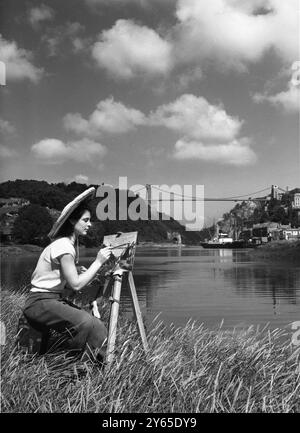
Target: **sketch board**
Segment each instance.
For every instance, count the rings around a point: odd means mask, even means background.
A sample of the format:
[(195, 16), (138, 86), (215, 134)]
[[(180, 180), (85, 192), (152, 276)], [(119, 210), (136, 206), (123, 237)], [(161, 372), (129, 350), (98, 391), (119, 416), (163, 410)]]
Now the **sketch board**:
[(133, 265), (133, 263), (138, 232), (132, 232), (122, 233), (121, 232), (112, 235), (108, 235), (103, 238), (103, 245), (108, 246), (112, 248), (112, 253), (117, 260), (121, 258), (125, 259)]
[(112, 248), (112, 255), (99, 270), (97, 277), (91, 285), (83, 289), (82, 293), (75, 293), (67, 289), (65, 297), (80, 306), (87, 304), (96, 298), (99, 291), (99, 287), (103, 287), (107, 278), (119, 267), (129, 270), (132, 270), (134, 261), (138, 232), (126, 232), (128, 233), (119, 232), (115, 234), (104, 236), (101, 248), (108, 246)]

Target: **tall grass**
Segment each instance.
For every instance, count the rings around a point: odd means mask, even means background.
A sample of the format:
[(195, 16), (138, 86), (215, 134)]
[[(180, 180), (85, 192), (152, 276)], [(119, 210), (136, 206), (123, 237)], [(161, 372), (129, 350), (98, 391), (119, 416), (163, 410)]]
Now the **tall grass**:
[(71, 362), (62, 354), (48, 354), (42, 357), (25, 354), (14, 349), (14, 342), (17, 322), (24, 299), (24, 295), (8, 292), (2, 292), (1, 320), (5, 322), (7, 330), (7, 342), (1, 353), (1, 407), (3, 412), (81, 412), (139, 412), (144, 413), (169, 412), (300, 412), (300, 383), (299, 356), (291, 346), (283, 330), (255, 329), (251, 327), (246, 331), (227, 332), (220, 329), (213, 332), (193, 322), (188, 322), (185, 327), (168, 329), (157, 319), (148, 335), (150, 349), (148, 356), (144, 354), (135, 325), (123, 319), (119, 325), (116, 356), (111, 366), (102, 369), (90, 362)]

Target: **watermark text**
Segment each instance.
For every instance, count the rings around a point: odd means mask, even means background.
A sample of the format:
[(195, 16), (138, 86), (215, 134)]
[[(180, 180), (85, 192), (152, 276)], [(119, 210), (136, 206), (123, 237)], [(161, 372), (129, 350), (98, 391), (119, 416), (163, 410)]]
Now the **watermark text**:
[(165, 184), (161, 185), (142, 185), (138, 184), (128, 187), (127, 177), (119, 177), (119, 185), (117, 189), (110, 185), (100, 185), (97, 190), (96, 196), (102, 199), (98, 204), (96, 211), (97, 217), (100, 221), (111, 220), (130, 220), (135, 221), (139, 220), (146, 221), (169, 220), (172, 218), (183, 223), (188, 231), (198, 231), (202, 229), (204, 225), (204, 185), (175, 185), (169, 186)]

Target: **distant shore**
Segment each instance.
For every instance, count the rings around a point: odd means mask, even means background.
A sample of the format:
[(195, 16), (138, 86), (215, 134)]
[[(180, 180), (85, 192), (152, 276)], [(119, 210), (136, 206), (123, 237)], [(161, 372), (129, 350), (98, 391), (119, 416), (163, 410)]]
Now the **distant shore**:
[[(156, 247), (169, 248), (175, 248), (186, 247), (187, 245), (185, 244), (180, 244), (163, 242), (159, 243), (160, 242), (142, 242), (137, 245), (137, 249), (139, 247), (153, 247), (158, 248)], [(188, 245), (190, 246), (198, 246), (196, 245)]]
[[(300, 266), (300, 240), (290, 241), (282, 240), (280, 241), (273, 241), (258, 247), (250, 251), (253, 258), (257, 258), (265, 260), (278, 260), (285, 259), (295, 261), (299, 261)], [(38, 256), (44, 248), (39, 246), (30, 244), (13, 244), (11, 245), (0, 245), (0, 259), (11, 258), (17, 256), (29, 257), (34, 256)], [(177, 244), (165, 242), (140, 242), (137, 246), (137, 248), (175, 248), (198, 246), (194, 245)]]
[[(11, 245), (0, 245), (0, 258), (3, 259), (7, 258), (11, 258), (15, 256), (22, 256), (26, 257), (35, 256), (39, 255), (44, 248), (36, 245), (28, 244), (13, 244)], [(181, 245), (169, 243), (147, 242), (142, 242), (137, 245), (137, 248), (145, 247), (160, 248), (179, 248), (182, 246), (184, 247), (187, 246), (183, 244)]]
[(14, 256), (27, 256), (25, 257), (37, 255), (44, 249), (41, 247), (36, 245), (28, 244), (16, 244), (14, 245), (0, 245), (0, 255), (1, 259), (6, 258), (10, 258)]

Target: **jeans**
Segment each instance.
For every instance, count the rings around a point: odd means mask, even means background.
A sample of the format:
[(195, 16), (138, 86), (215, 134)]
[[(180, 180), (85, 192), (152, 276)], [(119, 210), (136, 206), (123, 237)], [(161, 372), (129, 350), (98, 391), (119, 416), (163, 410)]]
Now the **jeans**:
[(69, 350), (79, 352), (95, 355), (95, 353), (99, 354), (103, 359), (105, 355), (105, 344), (107, 337), (107, 331), (105, 325), (97, 318), (93, 316), (86, 311), (61, 298), (59, 294), (53, 293), (30, 292), (25, 304), (23, 312), (30, 325), (34, 328), (40, 331), (52, 329), (63, 335), (65, 344)]

